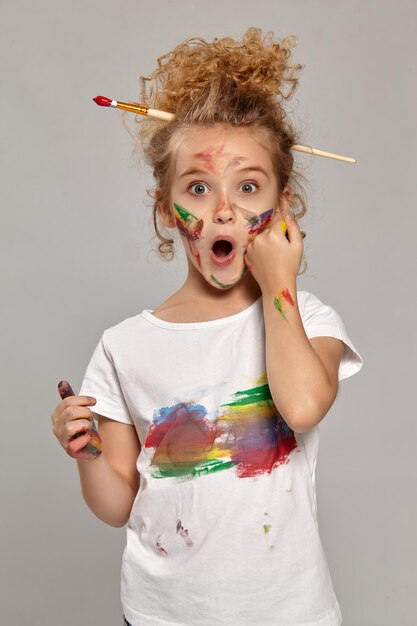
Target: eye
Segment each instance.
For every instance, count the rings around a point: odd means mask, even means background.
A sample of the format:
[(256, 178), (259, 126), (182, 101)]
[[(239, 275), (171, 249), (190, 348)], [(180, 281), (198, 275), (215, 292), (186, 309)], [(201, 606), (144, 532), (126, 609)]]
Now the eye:
[(193, 191), (191, 192), (197, 195), (201, 195), (204, 194), (204, 190), (205, 188), (208, 189), (206, 185), (202, 183), (194, 183), (189, 186), (189, 190)]
[(258, 187), (259, 186), (255, 183), (250, 182), (246, 182), (242, 184), (241, 187), (245, 194), (246, 193), (251, 193), (251, 187), (255, 187), (254, 192)]

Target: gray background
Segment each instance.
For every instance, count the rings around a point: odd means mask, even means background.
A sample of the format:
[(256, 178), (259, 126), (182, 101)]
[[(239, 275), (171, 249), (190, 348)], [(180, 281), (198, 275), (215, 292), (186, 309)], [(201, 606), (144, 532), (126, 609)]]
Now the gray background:
[(322, 539), (346, 626), (409, 626), (417, 624), (415, 597), (415, 459), (416, 411), (415, 250), (416, 92), (415, 77), (417, 5), (416, 1), (261, 1), (104, 2), (97, 0), (14, 2), (1, 3), (2, 95), (1, 102), (2, 331), (1, 544), (1, 623), (11, 626), (88, 626), (121, 624), (120, 569), (126, 529), (114, 529), (97, 520), (82, 500), (76, 465), (52, 435), (50, 416), (59, 400), (56, 383), (66, 377), (77, 391), (101, 331), (146, 308), (153, 309), (181, 285), (186, 275), (183, 254), (170, 265), (159, 261), (153, 250), (150, 201), (145, 192), (152, 182), (149, 170), (139, 170), (130, 159), (131, 139), (121, 126), (118, 112), (97, 107), (90, 99), (99, 94), (122, 100), (139, 98), (139, 73), (150, 74), (158, 57), (188, 36), (239, 36), (251, 24), (282, 37), (295, 33), (300, 39), (293, 60), (305, 64), (299, 89), (291, 103), (293, 119), (302, 130), (303, 143), (358, 158), (356, 165), (301, 154), (296, 160), (308, 178), (305, 253), (310, 269), (299, 280), (299, 289), (309, 290), (338, 311), (365, 363), (361, 373), (341, 383), (338, 399), (320, 426), (321, 441), (317, 473), (319, 518)]

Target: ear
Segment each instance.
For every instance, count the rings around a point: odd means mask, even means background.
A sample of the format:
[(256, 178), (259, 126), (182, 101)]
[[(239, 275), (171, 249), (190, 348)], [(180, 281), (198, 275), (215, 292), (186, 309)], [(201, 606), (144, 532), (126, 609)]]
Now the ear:
[(283, 189), (279, 201), (279, 209), (284, 219), (287, 214), (289, 210), (291, 198), (293, 193), (291, 188), (287, 186)]
[(155, 190), (155, 199), (157, 204), (157, 208), (158, 216), (160, 221), (165, 227), (170, 228), (174, 228), (176, 225), (175, 217), (173, 213), (172, 209), (170, 209), (170, 200), (164, 201), (166, 202), (161, 202), (161, 190), (158, 186)]

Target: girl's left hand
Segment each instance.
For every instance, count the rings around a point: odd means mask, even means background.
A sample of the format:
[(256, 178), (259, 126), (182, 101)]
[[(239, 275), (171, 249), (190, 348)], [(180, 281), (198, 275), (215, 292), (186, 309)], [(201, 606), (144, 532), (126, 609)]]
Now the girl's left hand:
[[(244, 257), (246, 265), (259, 285), (262, 291), (272, 289), (273, 291), (280, 287), (285, 282), (296, 279), (300, 266), (303, 250), (303, 242), (299, 226), (288, 211), (284, 214), (277, 209), (269, 227), (258, 235), (249, 243)], [(287, 225), (288, 241), (282, 230), (280, 223), (284, 218)]]

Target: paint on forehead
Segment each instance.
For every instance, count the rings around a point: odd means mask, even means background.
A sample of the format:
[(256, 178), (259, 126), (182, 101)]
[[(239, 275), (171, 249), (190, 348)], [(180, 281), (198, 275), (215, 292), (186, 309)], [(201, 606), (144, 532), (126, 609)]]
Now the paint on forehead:
[(241, 163), (241, 159), (242, 157), (237, 156), (232, 158), (226, 167), (224, 171), (226, 172), (229, 168), (236, 167), (240, 165)]
[(242, 160), (247, 160), (247, 158), (230, 152), (223, 152), (224, 144), (218, 148), (211, 148), (201, 152), (195, 153), (191, 156), (204, 162), (208, 170), (213, 173), (215, 172), (215, 165), (214, 161), (219, 160), (225, 160), (229, 159), (229, 163), (227, 164), (226, 169), (230, 167), (239, 165)]
[(248, 269), (245, 265), (240, 276), (237, 280), (232, 283), (227, 284), (223, 283), (216, 279), (215, 275), (211, 275), (211, 279), (218, 285), (224, 289), (228, 289), (232, 287), (238, 283), (248, 271)]
[(198, 240), (200, 236), (204, 223), (203, 220), (198, 218), (190, 212), (178, 204), (174, 202), (173, 204), (174, 208), (176, 224), (181, 233), (188, 239), (194, 240)]

